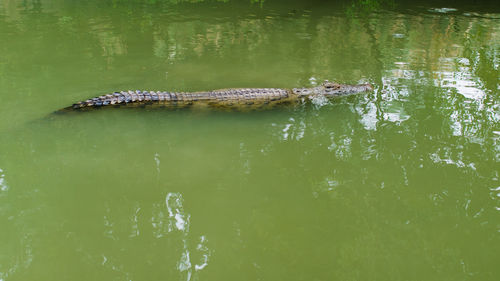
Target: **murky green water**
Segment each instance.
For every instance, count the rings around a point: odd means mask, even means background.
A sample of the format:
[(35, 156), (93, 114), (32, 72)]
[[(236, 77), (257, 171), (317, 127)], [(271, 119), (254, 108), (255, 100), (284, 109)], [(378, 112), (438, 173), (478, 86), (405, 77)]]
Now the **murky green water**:
[[(1, 0), (0, 5), (0, 280), (451, 280), (498, 280), (500, 273), (500, 141), (500, 11), (496, 4), (463, 4), (395, 3), (367, 1), (338, 3), (274, 1), (127, 1)], [(83, 99), (116, 90), (145, 89), (190, 91), (232, 87), (296, 87), (313, 85), (326, 79), (344, 83), (371, 82), (377, 89), (373, 93), (277, 110), (245, 113), (121, 109), (52, 116), (53, 111)]]

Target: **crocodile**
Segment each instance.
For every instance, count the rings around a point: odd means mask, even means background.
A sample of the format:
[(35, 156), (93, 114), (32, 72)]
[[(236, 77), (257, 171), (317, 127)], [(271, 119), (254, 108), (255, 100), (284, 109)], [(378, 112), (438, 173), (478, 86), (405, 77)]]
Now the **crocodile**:
[(291, 89), (271, 88), (244, 88), (224, 89), (202, 92), (171, 92), (149, 91), (122, 91), (104, 95), (78, 102), (69, 107), (62, 109), (62, 111), (68, 111), (92, 109), (107, 107), (125, 106), (129, 107), (150, 105), (154, 106), (178, 108), (194, 106), (229, 109), (241, 109), (264, 108), (280, 104), (293, 104), (317, 96), (333, 97), (354, 94), (373, 90), (373, 86), (369, 84), (348, 85), (326, 81), (319, 86), (308, 88), (295, 88)]

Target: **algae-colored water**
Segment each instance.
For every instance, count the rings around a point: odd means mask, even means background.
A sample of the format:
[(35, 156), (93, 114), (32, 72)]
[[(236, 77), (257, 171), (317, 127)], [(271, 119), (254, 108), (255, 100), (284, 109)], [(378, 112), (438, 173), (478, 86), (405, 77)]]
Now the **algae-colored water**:
[[(500, 9), (495, 3), (355, 1), (333, 3), (318, 1), (134, 1), (0, 0), (0, 280), (437, 280), (498, 280), (500, 275), (500, 142)], [(140, 89), (192, 91), (234, 87), (302, 87), (318, 84), (325, 79), (346, 83), (369, 82), (377, 88), (371, 93), (268, 111), (246, 112), (219, 112), (188, 110), (117, 109), (60, 115), (50, 113), (73, 102), (117, 90)]]

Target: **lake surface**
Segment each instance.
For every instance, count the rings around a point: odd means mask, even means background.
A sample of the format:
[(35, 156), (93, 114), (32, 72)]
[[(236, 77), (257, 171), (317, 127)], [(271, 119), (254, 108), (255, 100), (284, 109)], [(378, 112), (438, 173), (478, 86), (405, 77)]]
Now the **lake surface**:
[[(0, 5), (0, 281), (29, 280), (459, 280), (498, 280), (500, 251), (500, 8), (495, 4), (425, 2), (355, 1), (328, 3), (321, 1), (137, 1), (1, 0)], [(75, 102), (117, 90), (141, 89), (148, 90), (194, 91), (236, 87), (305, 87), (319, 84), (326, 79), (344, 83), (372, 82), (375, 92), (267, 111), (227, 112), (186, 110), (118, 109), (59, 115), (51, 113)]]

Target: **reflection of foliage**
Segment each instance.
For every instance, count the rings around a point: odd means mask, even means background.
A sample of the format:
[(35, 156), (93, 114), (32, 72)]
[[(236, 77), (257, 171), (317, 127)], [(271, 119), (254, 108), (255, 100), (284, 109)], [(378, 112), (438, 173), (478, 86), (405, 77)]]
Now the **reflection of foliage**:
[[(153, 4), (151, 5), (158, 4), (170, 4), (191, 3), (197, 3), (206, 2), (206, 0), (112, 0), (113, 5), (115, 6), (121, 4), (136, 4), (140, 3), (145, 4)], [(218, 2), (227, 2), (230, 0), (215, 0)]]
[(75, 30), (74, 25), (74, 21), (72, 17), (70, 16), (62, 16), (64, 17), (60, 17), (57, 23), (57, 24), (61, 30), (68, 32), (74, 32)]
[(259, 4), (260, 6), (261, 7), (262, 7), (265, 1), (266, 0), (250, 0), (251, 3)]
[(357, 15), (365, 16), (370, 13), (378, 11), (382, 9), (393, 9), (396, 4), (394, 0), (354, 0), (349, 4), (347, 4), (346, 13), (350, 17)]

